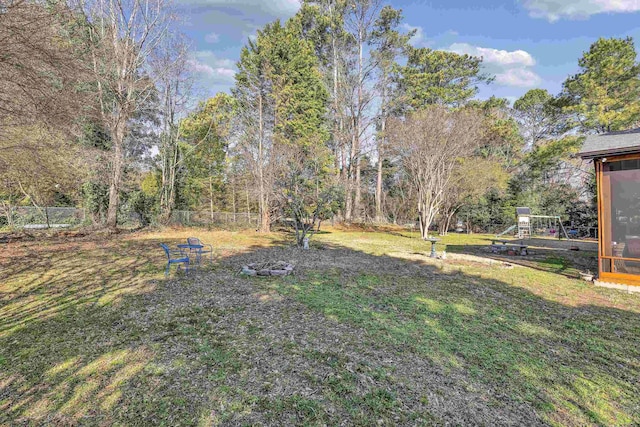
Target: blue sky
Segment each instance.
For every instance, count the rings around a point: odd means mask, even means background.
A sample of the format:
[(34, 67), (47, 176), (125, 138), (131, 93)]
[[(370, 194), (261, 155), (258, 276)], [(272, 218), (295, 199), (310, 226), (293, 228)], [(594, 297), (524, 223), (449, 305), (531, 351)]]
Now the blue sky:
[[(494, 84), (481, 88), (480, 99), (494, 95), (514, 100), (531, 88), (543, 87), (557, 94), (567, 76), (576, 72), (578, 59), (598, 37), (617, 37), (632, 36), (640, 46), (640, 0), (388, 0), (389, 4), (404, 11), (405, 30), (416, 29), (417, 33), (412, 41), (414, 45), (455, 51), (484, 57), (486, 71), (496, 76)], [(285, 20), (294, 14), (299, 6), (298, 0), (177, 0), (180, 15), (184, 18), (184, 30), (194, 43), (194, 66), (203, 98), (228, 89), (233, 85), (233, 76), (240, 49), (259, 27), (278, 18)]]

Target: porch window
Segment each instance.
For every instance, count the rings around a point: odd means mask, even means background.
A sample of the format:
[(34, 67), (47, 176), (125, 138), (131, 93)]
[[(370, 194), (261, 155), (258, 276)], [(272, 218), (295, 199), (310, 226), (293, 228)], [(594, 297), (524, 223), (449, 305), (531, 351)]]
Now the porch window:
[(601, 223), (603, 228), (601, 249), (601, 272), (606, 273), (640, 275), (640, 158), (606, 162), (602, 161), (600, 185)]

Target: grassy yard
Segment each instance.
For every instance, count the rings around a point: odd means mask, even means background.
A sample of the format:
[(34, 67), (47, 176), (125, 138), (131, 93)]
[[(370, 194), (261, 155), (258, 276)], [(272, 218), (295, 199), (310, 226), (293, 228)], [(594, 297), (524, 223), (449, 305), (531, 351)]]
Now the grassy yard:
[[(391, 229), (382, 231), (329, 231), (315, 236), (310, 251), (294, 250), (287, 235), (187, 230), (25, 240), (0, 245), (0, 425), (446, 425), (640, 425), (640, 296), (596, 288), (578, 279), (580, 270), (594, 269), (593, 245), (584, 245), (575, 253), (554, 241), (536, 241), (531, 257), (497, 257), (486, 251), (491, 236), (447, 235), (437, 246), (448, 255), (446, 260), (427, 259), (429, 248), (413, 233)], [(158, 242), (177, 243), (194, 234), (215, 246), (216, 262), (194, 274), (163, 277), (164, 259)], [(295, 275), (285, 278), (249, 278), (237, 274), (243, 264), (262, 260), (283, 260), (296, 264)]]

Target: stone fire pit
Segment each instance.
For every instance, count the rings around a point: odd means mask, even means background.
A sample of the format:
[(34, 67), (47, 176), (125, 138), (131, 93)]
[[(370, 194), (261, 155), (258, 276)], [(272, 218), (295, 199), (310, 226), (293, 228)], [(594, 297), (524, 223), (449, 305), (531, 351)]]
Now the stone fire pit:
[(248, 276), (260, 276), (264, 277), (269, 276), (287, 276), (293, 272), (294, 266), (291, 264), (281, 261), (277, 261), (273, 262), (262, 262), (250, 264), (243, 267), (241, 273)]

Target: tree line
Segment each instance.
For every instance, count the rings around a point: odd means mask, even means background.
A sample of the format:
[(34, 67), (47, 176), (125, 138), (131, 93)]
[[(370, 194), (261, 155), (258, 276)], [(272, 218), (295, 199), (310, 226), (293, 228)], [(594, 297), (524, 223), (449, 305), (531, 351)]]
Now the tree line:
[(167, 0), (54, 1), (12, 0), (0, 9), (0, 201), (6, 219), (15, 205), (83, 206), (96, 224), (113, 228), (130, 212), (138, 213), (144, 224), (169, 222), (175, 210), (219, 211), (259, 213), (261, 231), (268, 232), (276, 221), (293, 224), (299, 244), (329, 218), (348, 222), (418, 222), (423, 238), (434, 228), (444, 235), (455, 223), (470, 231), (486, 231), (494, 224), (512, 223), (515, 206), (528, 206), (538, 213), (559, 215), (576, 226), (592, 226), (595, 220), (593, 170), (574, 157), (585, 134), (636, 128), (640, 117), (640, 71), (633, 39), (600, 39), (578, 60), (579, 72), (567, 78), (559, 94), (533, 88), (512, 105), (503, 98), (477, 99), (480, 85), (490, 85), (494, 78), (483, 71), (482, 58), (410, 45), (414, 32), (403, 31), (403, 13), (379, 0), (305, 0), (294, 18), (265, 25), (242, 49), (232, 90), (194, 105), (193, 73), (188, 40), (177, 31), (176, 15)]

